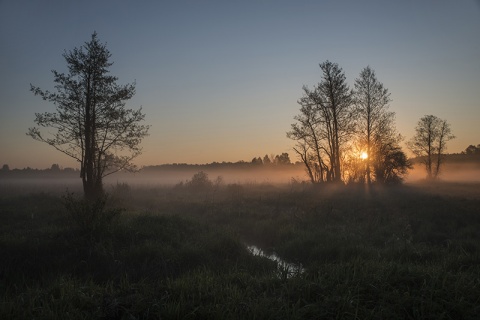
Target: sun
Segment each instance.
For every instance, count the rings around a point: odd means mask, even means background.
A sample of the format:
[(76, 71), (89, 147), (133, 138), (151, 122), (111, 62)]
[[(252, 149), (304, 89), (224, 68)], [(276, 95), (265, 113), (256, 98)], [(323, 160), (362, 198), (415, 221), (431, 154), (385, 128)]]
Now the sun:
[(360, 158), (363, 160), (367, 159), (368, 158), (368, 154), (365, 152), (363, 152), (360, 154)]

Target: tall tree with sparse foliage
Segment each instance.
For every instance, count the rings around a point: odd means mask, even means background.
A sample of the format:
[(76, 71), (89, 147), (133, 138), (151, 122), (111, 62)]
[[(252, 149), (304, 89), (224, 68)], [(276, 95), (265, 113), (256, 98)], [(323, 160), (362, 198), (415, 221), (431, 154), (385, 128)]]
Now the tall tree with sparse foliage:
[[(27, 134), (36, 140), (44, 142), (76, 160), (80, 163), (80, 175), (82, 180), (84, 193), (87, 199), (95, 199), (103, 194), (103, 177), (123, 169), (130, 170), (135, 170), (132, 160), (141, 154), (140, 142), (148, 133), (149, 126), (142, 124), (145, 117), (141, 110), (126, 109), (126, 101), (132, 98), (135, 93), (135, 84), (117, 85), (118, 78), (109, 74), (109, 68), (114, 64), (110, 60), (111, 54), (104, 44), (99, 41), (97, 33), (93, 33), (90, 41), (85, 43), (82, 47), (74, 49), (63, 54), (68, 67), (68, 74), (53, 71), (56, 92), (45, 91), (31, 84), (31, 91), (45, 100), (54, 103), (57, 112), (36, 113), (35, 123), (38, 127), (30, 128)], [(41, 131), (39, 127), (52, 128), (45, 133)], [(57, 132), (50, 133), (51, 129)]]
[(357, 129), (357, 138), (360, 144), (365, 151), (367, 155), (365, 159), (366, 165), (366, 180), (369, 184), (372, 179), (371, 174), (372, 160), (376, 160), (373, 156), (375, 147), (380, 150), (385, 135), (389, 133), (394, 125), (394, 113), (388, 110), (388, 106), (390, 101), (390, 94), (380, 81), (378, 81), (374, 70), (368, 66), (360, 72), (359, 78), (355, 79), (353, 96), (356, 109)]
[(355, 81), (354, 85), (353, 98), (356, 109), (356, 138), (361, 149), (366, 152), (365, 163), (365, 174), (367, 183), (371, 183), (373, 179), (379, 183), (388, 183), (401, 181), (402, 178), (406, 173), (410, 165), (400, 146), (402, 136), (397, 133), (395, 123), (395, 113), (389, 110), (390, 94), (387, 89), (377, 78), (375, 72), (371, 67), (368, 66), (360, 72), (360, 76)]
[(422, 158), (422, 162), (425, 166), (427, 173), (427, 179), (434, 179), (438, 178), (443, 160), (444, 154), (447, 148), (447, 142), (455, 138), (451, 131), (450, 126), (448, 122), (433, 115), (426, 115), (419, 120), (415, 129), (415, 134), (408, 143), (408, 146), (415, 155)]
[(305, 166), (308, 175), (312, 183), (319, 183), (328, 181), (331, 176), (328, 171), (329, 169), (326, 164), (327, 160), (325, 158), (328, 153), (325, 142), (326, 137), (325, 130), (322, 126), (315, 92), (311, 91), (307, 87), (303, 87), (304, 95), (298, 102), (301, 106), (300, 113), (293, 118), (297, 121), (291, 125), (291, 131), (287, 132), (287, 137), (297, 142), (293, 149), (301, 159)]
[(303, 87), (304, 95), (298, 102), (301, 106), (299, 115), (295, 117), (296, 123), (292, 124), (292, 130), (287, 133), (287, 137), (298, 142), (294, 150), (301, 158), (305, 165), (312, 182), (342, 181), (342, 154), (354, 131), (354, 116), (351, 92), (346, 82), (345, 74), (338, 64), (327, 61), (319, 65), (322, 72), (322, 80), (313, 90)]
[(338, 182), (342, 179), (341, 165), (342, 153), (344, 145), (351, 137), (354, 132), (354, 116), (351, 92), (347, 83), (345, 74), (343, 70), (337, 63), (333, 63), (328, 60), (320, 65), (323, 74), (322, 80), (318, 85), (316, 89), (319, 109), (323, 123), (323, 125), (327, 132), (327, 141), (330, 151), (329, 153), (332, 171), (332, 180)]

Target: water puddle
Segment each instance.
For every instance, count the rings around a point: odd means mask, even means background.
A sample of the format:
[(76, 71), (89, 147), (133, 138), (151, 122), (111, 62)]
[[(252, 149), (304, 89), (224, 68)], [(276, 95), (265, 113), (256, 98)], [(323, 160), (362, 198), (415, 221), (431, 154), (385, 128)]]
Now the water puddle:
[(280, 257), (274, 252), (270, 254), (267, 253), (258, 247), (254, 245), (247, 245), (247, 248), (252, 255), (264, 257), (277, 263), (277, 272), (279, 277), (284, 279), (285, 278), (290, 278), (297, 275), (302, 274), (305, 270), (301, 264), (296, 264), (287, 262)]

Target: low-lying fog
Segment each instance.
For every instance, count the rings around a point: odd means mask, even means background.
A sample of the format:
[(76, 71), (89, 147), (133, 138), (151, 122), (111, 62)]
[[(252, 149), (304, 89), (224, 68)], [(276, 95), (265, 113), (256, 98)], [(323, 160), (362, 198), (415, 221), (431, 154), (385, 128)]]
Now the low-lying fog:
[[(224, 184), (287, 184), (293, 182), (309, 181), (302, 166), (292, 166), (284, 168), (262, 168), (230, 169), (221, 168), (217, 169), (190, 168), (182, 170), (141, 171), (136, 173), (117, 173), (105, 178), (104, 182), (107, 190), (113, 185), (121, 183), (126, 183), (133, 187), (173, 186), (180, 183), (184, 183), (191, 179), (194, 174), (203, 171), (208, 174), (208, 178), (213, 182), (220, 182)], [(1, 176), (0, 181), (0, 190), (3, 194), (10, 193), (53, 191), (63, 192), (67, 189), (72, 192), (81, 192), (81, 181), (77, 173), (70, 173), (53, 176), (43, 175), (18, 175)], [(446, 163), (440, 175), (440, 181), (451, 183), (480, 183), (480, 163), (470, 163), (452, 164)], [(417, 163), (405, 178), (405, 183), (410, 185), (424, 182), (426, 176), (425, 169)]]
[[(480, 163), (446, 163), (441, 167), (441, 171), (439, 176), (440, 180), (450, 182), (480, 182)], [(416, 164), (413, 169), (409, 171), (408, 175), (405, 180), (405, 182), (414, 182), (425, 179), (426, 175), (425, 167), (419, 164)]]

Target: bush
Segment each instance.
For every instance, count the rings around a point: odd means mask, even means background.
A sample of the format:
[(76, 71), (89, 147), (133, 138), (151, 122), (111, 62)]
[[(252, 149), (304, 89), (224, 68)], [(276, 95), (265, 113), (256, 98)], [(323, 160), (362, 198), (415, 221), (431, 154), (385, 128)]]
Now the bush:
[(186, 183), (187, 187), (195, 191), (206, 190), (204, 189), (208, 190), (212, 188), (213, 186), (213, 182), (208, 178), (208, 174), (202, 171), (199, 172), (193, 175), (192, 179)]

